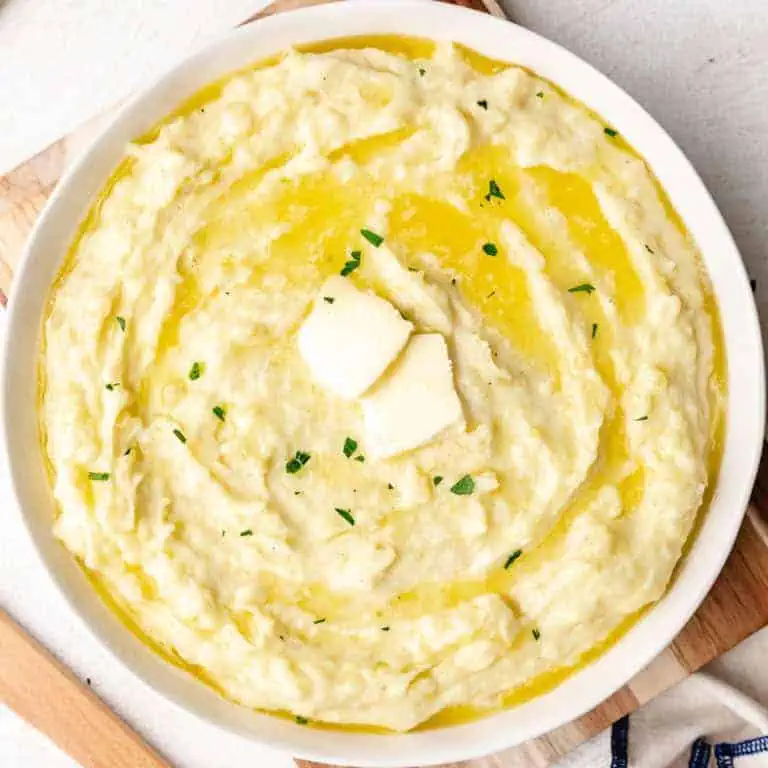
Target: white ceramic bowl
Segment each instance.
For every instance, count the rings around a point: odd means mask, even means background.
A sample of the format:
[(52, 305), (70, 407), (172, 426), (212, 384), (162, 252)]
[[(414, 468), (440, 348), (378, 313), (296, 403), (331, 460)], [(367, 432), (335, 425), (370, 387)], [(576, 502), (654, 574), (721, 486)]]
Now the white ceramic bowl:
[[(369, 766), (422, 765), (454, 761), (503, 749), (551, 730), (597, 705), (649, 663), (678, 633), (705, 596), (730, 551), (745, 510), (762, 446), (764, 415), (764, 373), (760, 333), (752, 293), (739, 254), (718, 211), (695, 171), (667, 134), (623, 91), (574, 55), (524, 29), (492, 17), (446, 5), (415, 0), (373, 0), (363, 3), (341, 3), (275, 16), (235, 31), (171, 71), (126, 107), (61, 182), (32, 234), (12, 294), (2, 381), (5, 447), (19, 508), (44, 563), (66, 599), (92, 632), (130, 669), (157, 692), (209, 722), (300, 756), (325, 762)], [(722, 469), (713, 502), (694, 545), (670, 591), (648, 615), (602, 657), (551, 692), (521, 706), (465, 725), (401, 735), (382, 735), (312, 729), (230, 704), (188, 675), (162, 661), (135, 638), (98, 599), (71, 557), (51, 534), (53, 507), (38, 441), (36, 409), (36, 368), (41, 320), (50, 285), (80, 218), (120, 157), (127, 141), (148, 129), (187, 96), (217, 77), (297, 43), (339, 36), (383, 33), (403, 34), (458, 41), (491, 57), (521, 64), (556, 83), (611, 123), (649, 162), (699, 246), (713, 282), (722, 317), (728, 361), (729, 407)]]

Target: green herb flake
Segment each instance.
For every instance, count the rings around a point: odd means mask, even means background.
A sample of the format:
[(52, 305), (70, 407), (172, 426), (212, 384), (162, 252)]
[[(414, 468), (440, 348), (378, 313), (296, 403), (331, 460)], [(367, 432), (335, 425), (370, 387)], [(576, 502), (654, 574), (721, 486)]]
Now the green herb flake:
[(576, 293), (583, 292), (589, 294), (593, 293), (596, 290), (594, 285), (590, 283), (583, 283), (568, 289), (568, 293)]
[(534, 639), (534, 640), (538, 641), (540, 639), (541, 635), (541, 634), (539, 630), (534, 628), (533, 630), (532, 628), (532, 635)]
[(440, 485), (443, 481), (443, 477), (441, 476), (434, 476), (433, 479), (433, 484), (435, 487)]
[(286, 463), (285, 469), (288, 474), (295, 474), (310, 460), (311, 454), (300, 451), (296, 451), (295, 456)]
[(618, 131), (615, 131), (617, 130), (610, 128), (606, 127), (604, 128), (604, 132), (607, 136), (612, 137), (614, 137), (618, 135)]
[(325, 618), (321, 618), (321, 619), (314, 620), (313, 623), (314, 625), (318, 625), (322, 624), (326, 622), (326, 620)]
[(598, 329), (598, 324), (593, 322), (591, 332), (591, 338), (593, 339), (596, 337)]
[(333, 304), (335, 302), (335, 298), (334, 297), (324, 296), (323, 299), (326, 303), (331, 304)]
[(240, 537), (246, 537), (253, 536), (253, 531), (250, 529), (246, 529), (242, 531), (239, 533)]
[(131, 452), (131, 447), (128, 447), (123, 454), (123, 456), (128, 456)]
[(224, 422), (226, 417), (226, 411), (224, 407), (220, 405), (217, 405), (212, 408), (212, 412), (220, 421)]
[(190, 380), (198, 380), (201, 376), (205, 367), (199, 362), (195, 361), (190, 368), (188, 376)]
[(340, 276), (347, 276), (361, 265), (361, 251), (355, 251), (350, 252), (350, 259), (346, 261), (340, 272)]
[(295, 716), (295, 722), (298, 724), (303, 725), (307, 725), (309, 721), (308, 719), (302, 716)]
[(390, 626), (382, 626), (381, 629), (381, 631), (388, 632), (391, 630)]
[(351, 513), (352, 512), (348, 509), (335, 508), (336, 513), (340, 516), (351, 526), (355, 526), (355, 520)]
[(484, 196), (486, 201), (490, 202), (492, 198), (505, 199), (505, 196), (498, 185), (496, 181), (492, 179), (489, 182), (489, 189), (488, 193)]
[(648, 415), (647, 415), (634, 419), (636, 422), (640, 422), (648, 420)]
[(173, 429), (173, 433), (177, 438), (180, 442), (185, 443), (187, 442), (187, 439), (185, 435), (178, 429)]
[(116, 316), (116, 320), (122, 331), (126, 331), (126, 321), (124, 317), (120, 316)]
[(93, 481), (108, 481), (110, 477), (110, 473), (106, 472), (88, 472), (88, 478)]
[(423, 77), (426, 73), (426, 69), (420, 67), (418, 71), (419, 71), (419, 75)]
[(365, 461), (365, 457), (362, 455), (357, 455), (354, 460), (360, 463), (364, 463)]
[(648, 244), (644, 244), (644, 246), (647, 252), (651, 254), (654, 254), (655, 252)]
[(392, 483), (388, 483), (387, 486), (388, 490), (394, 490), (394, 486)]
[(119, 382), (113, 382), (105, 384), (105, 388), (109, 391), (113, 391), (120, 386)]
[(511, 553), (508, 557), (505, 563), (504, 568), (505, 570), (509, 569), (512, 565), (522, 554), (522, 550), (518, 549)]
[(489, 299), (495, 296), (496, 292), (497, 291), (493, 290), (486, 296), (486, 299)]
[(346, 437), (343, 447), (343, 452), (346, 457), (349, 458), (352, 456), (357, 449), (358, 445), (357, 441), (356, 441), (350, 437)]
[(364, 228), (360, 230), (360, 234), (372, 245), (377, 248), (383, 243), (384, 239), (383, 237), (370, 230)]
[(483, 252), (487, 255), (491, 256), (495, 256), (498, 254), (498, 250), (497, 246), (493, 243), (487, 241), (482, 247)]
[(535, 94), (536, 96), (536, 98), (543, 99), (544, 97), (544, 93), (543, 91), (539, 91)]
[(475, 482), (470, 475), (465, 475), (454, 484), (450, 489), (451, 492), (457, 495), (468, 495), (472, 494), (475, 488)]
[(488, 101), (486, 100), (478, 100), (477, 103), (478, 106), (483, 109), (486, 110), (488, 109)]

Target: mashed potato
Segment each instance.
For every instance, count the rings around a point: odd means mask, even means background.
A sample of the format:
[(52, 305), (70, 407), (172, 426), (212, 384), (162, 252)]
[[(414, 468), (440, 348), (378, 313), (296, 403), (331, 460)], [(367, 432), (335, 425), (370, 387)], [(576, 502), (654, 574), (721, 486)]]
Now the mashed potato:
[[(615, 131), (548, 83), (519, 68), (498, 65), (451, 45), (399, 40), (367, 47), (358, 43), (288, 52), (279, 60), (233, 76), (128, 149), (125, 160), (85, 223), (55, 288), (44, 328), (40, 422), (57, 506), (56, 534), (143, 634), (236, 702), (309, 720), (407, 730), (456, 707), (501, 707), (511, 691), (578, 660), (664, 593), (716, 471), (724, 368), (716, 312), (696, 250), (646, 167)], [(327, 278), (340, 275), (397, 308), (417, 332), (444, 338), (464, 420), (415, 449), (377, 460), (366, 435), (362, 401), (335, 396), (316, 382), (297, 348), (297, 334)]]

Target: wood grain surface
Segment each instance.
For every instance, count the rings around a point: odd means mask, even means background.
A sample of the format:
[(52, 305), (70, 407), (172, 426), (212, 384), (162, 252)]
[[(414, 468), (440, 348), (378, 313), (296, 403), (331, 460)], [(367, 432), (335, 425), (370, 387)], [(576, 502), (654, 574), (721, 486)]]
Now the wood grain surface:
[(0, 648), (3, 652), (0, 667), (0, 700), (22, 717), (48, 736), (75, 760), (87, 768), (170, 768), (168, 763), (131, 729), (84, 683), (18, 626), (4, 611), (0, 610)]
[[(543, 737), (502, 753), (465, 763), (468, 768), (543, 768), (607, 726), (681, 680), (768, 623), (768, 550), (753, 524), (746, 520), (734, 549), (720, 577), (699, 610), (672, 644), (653, 663), (613, 696), (591, 712)], [(3, 303), (11, 288), (13, 275), (32, 225), (66, 167), (92, 139), (110, 117), (109, 113), (90, 121), (0, 179), (0, 299)], [(768, 469), (762, 465), (750, 513), (756, 516), (768, 509)], [(318, 4), (329, 0), (279, 0), (249, 20), (302, 6)], [(456, 4), (503, 14), (494, 0), (467, 0), (455, 0)], [(311, 768), (312, 763), (297, 761), (304, 768)]]

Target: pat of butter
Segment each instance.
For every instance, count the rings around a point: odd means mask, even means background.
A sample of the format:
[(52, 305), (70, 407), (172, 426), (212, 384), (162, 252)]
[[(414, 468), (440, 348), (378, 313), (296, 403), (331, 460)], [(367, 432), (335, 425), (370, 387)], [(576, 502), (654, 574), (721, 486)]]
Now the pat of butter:
[(392, 304), (370, 292), (358, 291), (349, 279), (335, 276), (327, 280), (321, 288), (312, 310), (298, 331), (298, 345), (300, 353), (310, 369), (313, 378), (324, 388), (345, 399), (354, 399), (366, 392), (380, 377), (405, 346), (414, 325), (404, 319)]
[(372, 392), (362, 399), (367, 449), (373, 456), (383, 458), (416, 448), (430, 441), (452, 425), (464, 425), (462, 407), (454, 386), (451, 361), (444, 338), (439, 333), (414, 335), (396, 365)]

